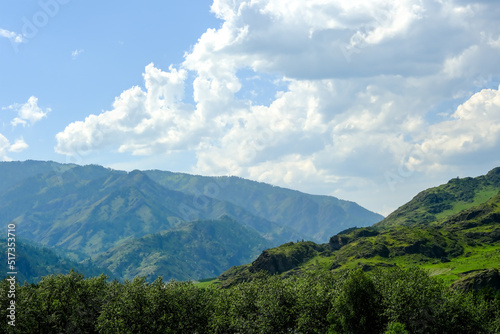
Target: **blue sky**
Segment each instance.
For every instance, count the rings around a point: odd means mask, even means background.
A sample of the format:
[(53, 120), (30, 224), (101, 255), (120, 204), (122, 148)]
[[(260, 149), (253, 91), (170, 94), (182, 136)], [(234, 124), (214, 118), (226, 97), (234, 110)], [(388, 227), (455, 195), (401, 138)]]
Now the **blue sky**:
[(481, 175), (500, 164), (500, 8), (495, 1), (429, 0), (311, 1), (244, 0), (184, 1), (128, 1), (29, 0), (0, 2), (0, 160), (38, 159), (83, 164), (95, 163), (118, 169), (158, 169), (209, 175), (234, 175), (316, 194), (325, 194), (355, 201), (374, 211), (386, 215), (425, 188), (446, 182), (449, 178)]

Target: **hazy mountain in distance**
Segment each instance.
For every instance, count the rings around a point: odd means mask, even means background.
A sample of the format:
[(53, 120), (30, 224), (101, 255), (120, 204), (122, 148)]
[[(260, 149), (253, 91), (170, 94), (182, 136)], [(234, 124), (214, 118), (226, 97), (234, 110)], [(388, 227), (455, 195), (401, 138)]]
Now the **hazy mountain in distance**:
[(195, 195), (200, 202), (205, 199), (214, 198), (226, 201), (244, 208), (253, 214), (293, 229), (304, 235), (306, 239), (321, 242), (326, 242), (330, 236), (347, 228), (355, 226), (362, 227), (371, 225), (385, 218), (368, 210), (351, 201), (341, 200), (331, 196), (312, 195), (289, 189), (274, 186), (237, 177), (210, 177), (168, 172), (154, 170), (145, 172), (149, 177), (165, 187)]
[[(249, 238), (256, 244), (248, 245), (245, 240), (231, 240), (258, 251), (290, 241), (306, 239), (323, 240), (343, 229), (355, 226), (366, 226), (380, 220), (381, 216), (365, 209), (354, 203), (327, 196), (316, 196), (235, 177), (206, 177), (158, 171), (119, 171), (96, 165), (83, 166), (40, 161), (0, 162), (0, 223), (5, 226), (13, 221), (16, 225), (16, 233), (22, 237), (53, 249), (75, 261), (84, 261), (92, 257), (112, 268), (111, 260), (106, 262), (104, 253), (115, 259), (111, 254), (123, 253), (124, 245), (151, 240), (150, 235), (167, 235), (192, 221), (210, 221), (222, 223), (221, 217), (227, 217), (232, 223), (224, 223), (227, 228), (241, 228), (258, 235), (261, 239)], [(224, 262), (214, 252), (212, 266), (208, 257), (203, 261), (205, 268), (181, 267), (193, 272), (177, 272), (175, 277), (193, 277), (203, 272), (208, 273), (222, 268)], [(134, 272), (132, 268), (120, 256), (120, 266), (128, 268), (126, 272)], [(184, 253), (175, 252), (167, 246), (168, 252), (180, 257)], [(225, 238), (220, 247), (224, 249), (229, 241)], [(242, 257), (235, 257), (239, 261), (247, 261)], [(136, 273), (143, 272), (140, 266)]]

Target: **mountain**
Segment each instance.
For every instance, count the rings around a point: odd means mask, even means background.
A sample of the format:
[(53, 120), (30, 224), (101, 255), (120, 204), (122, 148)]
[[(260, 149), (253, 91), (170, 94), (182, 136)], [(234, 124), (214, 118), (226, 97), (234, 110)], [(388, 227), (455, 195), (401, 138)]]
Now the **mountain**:
[[(0, 162), (0, 222), (5, 226), (11, 222), (16, 223), (16, 233), (26, 239), (56, 250), (59, 256), (79, 262), (95, 259), (104, 264), (119, 278), (130, 277), (130, 272), (147, 273), (141, 264), (135, 269), (126, 263), (127, 259), (133, 262), (133, 255), (124, 255), (127, 246), (140, 244), (147, 249), (149, 241), (155, 249), (158, 236), (165, 238), (186, 228), (188, 222), (203, 221), (215, 221), (222, 225), (221, 217), (228, 216), (240, 229), (244, 228), (248, 233), (234, 234), (241, 236), (233, 241), (249, 247), (249, 252), (256, 255), (264, 249), (294, 240), (304, 239), (311, 235), (321, 237), (347, 227), (368, 225), (379, 220), (380, 216), (349, 202), (326, 196), (315, 196), (238, 178), (203, 177), (157, 171), (142, 172), (137, 170), (130, 172), (118, 171), (96, 165), (81, 166), (51, 162)], [(169, 253), (176, 254), (168, 261), (178, 263), (186, 272), (176, 271), (173, 277), (167, 266), (163, 265), (152, 271), (179, 279), (186, 277), (197, 277), (203, 273), (214, 275), (223, 270), (223, 261), (213, 252), (203, 263), (204, 268), (197, 266), (182, 266), (177, 258), (186, 259), (190, 253), (167, 247)], [(215, 242), (195, 233), (185, 238), (194, 242)], [(227, 249), (233, 240), (221, 239), (220, 249)], [(248, 257), (238, 255), (236, 259), (242, 263), (247, 261)], [(249, 232), (259, 235), (258, 239), (247, 237)], [(167, 180), (181, 179), (177, 185)], [(115, 268), (126, 268), (122, 273)], [(182, 248), (189, 247), (184, 244), (177, 244)]]
[[(126, 173), (112, 171), (98, 166), (83, 167), (77, 166), (60, 174), (53, 172), (28, 178), (0, 195), (0, 212), (5, 223), (12, 221), (17, 222), (19, 233), (25, 237), (48, 246), (54, 246), (68, 250), (77, 254), (91, 256), (107, 250), (123, 240), (137, 238), (148, 234), (171, 229), (184, 221), (185, 213), (182, 209), (196, 200), (190, 195), (165, 188), (148, 178), (144, 173), (137, 171)], [(283, 228), (262, 218), (253, 215), (229, 203), (209, 199), (206, 210), (188, 218), (201, 218), (214, 219), (226, 214), (236, 218), (243, 224), (257, 231), (271, 240), (282, 242), (291, 237), (301, 237), (293, 232), (286, 233)]]
[(77, 165), (69, 164), (61, 164), (50, 161), (49, 162), (28, 160), (24, 162), (17, 161), (9, 162), (0, 161), (0, 192), (2, 192), (14, 185), (25, 179), (33, 176), (50, 172), (56, 172), (60, 173), (72, 168)]
[(447, 184), (425, 190), (416, 195), (413, 199), (396, 210), (383, 220), (376, 224), (376, 226), (384, 227), (398, 225), (410, 225), (434, 222), (461, 211), (467, 209), (485, 202), (500, 191), (500, 167), (492, 170), (485, 175), (474, 178), (470, 177), (460, 179), (460, 178), (451, 179)]
[(256, 232), (246, 228), (228, 216), (225, 216), (218, 220), (208, 220), (189, 222), (184, 224), (173, 230), (152, 234), (136, 239), (126, 241), (93, 259), (92, 263), (106, 268), (125, 279), (132, 279), (137, 276), (144, 276), (151, 281), (162, 275), (165, 280), (174, 278), (178, 280), (195, 280), (208, 277), (215, 277), (227, 268), (250, 261), (256, 257), (262, 249), (268, 248), (271, 243)]
[(201, 201), (213, 198), (229, 202), (243, 208), (253, 214), (292, 229), (300, 233), (304, 239), (320, 242), (326, 242), (330, 236), (347, 228), (354, 226), (362, 227), (372, 225), (385, 217), (365, 209), (353, 202), (342, 200), (329, 196), (310, 195), (297, 191), (248, 180), (237, 177), (214, 177), (198, 176), (154, 170), (145, 172), (149, 177), (167, 188), (191, 194)]
[(217, 283), (226, 286), (249, 280), (256, 272), (263, 271), (273, 274), (289, 275), (320, 268), (341, 271), (348, 268), (359, 267), (367, 271), (379, 266), (411, 266), (415, 265), (428, 269), (432, 275), (437, 275), (450, 282), (454, 281), (473, 272), (487, 270), (498, 270), (500, 259), (500, 189), (496, 189), (500, 173), (500, 168), (496, 168), (483, 177), (450, 180), (447, 184), (424, 191), (390, 215), (383, 221), (371, 227), (357, 228), (350, 228), (331, 237), (328, 243), (318, 244), (311, 242), (288, 243), (265, 251), (252, 263), (232, 268), (220, 275)]
[[(108, 270), (97, 266), (93, 263), (89, 262), (84, 264), (66, 258), (63, 254), (58, 254), (55, 249), (48, 248), (29, 240), (17, 238), (15, 244), (15, 264), (17, 273), (16, 278), (19, 283), (23, 285), (23, 282), (34, 283), (38, 281), (43, 277), (49, 275), (65, 274), (73, 270), (81, 273), (88, 277), (97, 276), (103, 273), (114, 279), (114, 275)], [(2, 277), (6, 276), (7, 266), (3, 271)], [(4, 248), (6, 252), (6, 243)]]

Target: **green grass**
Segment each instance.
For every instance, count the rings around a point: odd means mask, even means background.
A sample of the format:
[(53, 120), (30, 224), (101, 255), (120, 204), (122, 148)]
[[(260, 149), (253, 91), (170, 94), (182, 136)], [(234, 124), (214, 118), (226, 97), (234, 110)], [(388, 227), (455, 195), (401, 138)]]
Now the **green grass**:
[(468, 256), (461, 256), (450, 260), (452, 261), (445, 263), (427, 263), (421, 266), (423, 268), (429, 270), (431, 275), (442, 279), (449, 284), (460, 277), (459, 274), (466, 272), (483, 269), (492, 268), (498, 268), (500, 264), (500, 245), (493, 245), (489, 246), (480, 246), (473, 249), (474, 252)]
[(218, 284), (217, 277), (213, 278), (202, 279), (198, 281), (194, 281), (194, 285), (199, 288), (206, 288), (212, 286), (214, 286)]
[(329, 269), (333, 261), (333, 257), (331, 256), (327, 256), (317, 255), (299, 266), (299, 267), (307, 270), (310, 269)]
[(472, 202), (459, 201), (454, 203), (452, 209), (445, 210), (435, 215), (438, 221), (455, 214), (459, 213), (459, 212), (473, 207), (482, 204), (486, 202), (498, 193), (499, 189), (495, 187), (487, 187), (482, 190), (476, 193)]

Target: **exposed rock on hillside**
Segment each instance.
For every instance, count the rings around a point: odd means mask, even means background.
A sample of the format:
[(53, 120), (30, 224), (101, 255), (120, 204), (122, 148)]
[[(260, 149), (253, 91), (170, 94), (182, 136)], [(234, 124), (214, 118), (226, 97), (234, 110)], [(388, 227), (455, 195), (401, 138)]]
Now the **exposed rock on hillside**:
[(260, 271), (265, 271), (271, 274), (279, 274), (292, 269), (298, 266), (308, 260), (316, 256), (320, 252), (325, 251), (325, 248), (312, 242), (306, 242), (294, 243), (292, 242), (279, 247), (290, 247), (289, 252), (273, 252), (273, 250), (269, 250), (263, 251), (259, 257), (251, 264), (249, 271), (254, 273)]
[(478, 291), (484, 288), (490, 287), (495, 290), (500, 290), (500, 274), (498, 269), (491, 268), (490, 269), (475, 271), (456, 281), (452, 285), (452, 287), (463, 289), (467, 291), (472, 290)]

